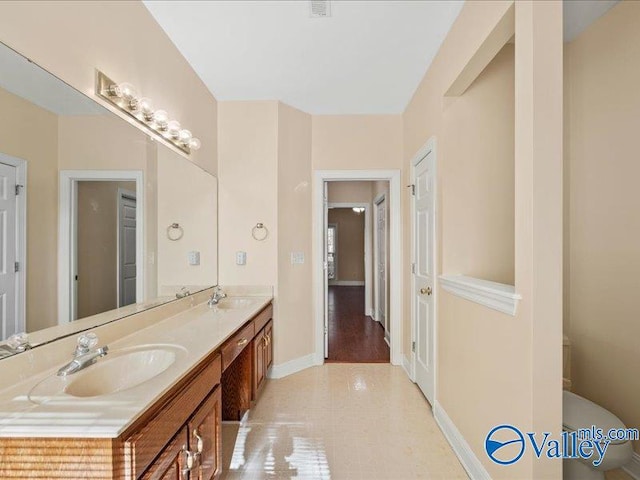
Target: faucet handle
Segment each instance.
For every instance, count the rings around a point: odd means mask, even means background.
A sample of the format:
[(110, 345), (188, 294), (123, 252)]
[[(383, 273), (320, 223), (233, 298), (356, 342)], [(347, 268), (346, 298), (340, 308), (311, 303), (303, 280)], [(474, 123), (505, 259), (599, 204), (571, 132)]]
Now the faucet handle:
[(28, 335), (25, 331), (11, 335), (6, 341), (9, 347), (16, 351), (21, 352), (31, 348), (29, 341)]
[(78, 337), (77, 342), (77, 349), (83, 351), (87, 351), (97, 346), (98, 342), (98, 336), (92, 332), (82, 334)]

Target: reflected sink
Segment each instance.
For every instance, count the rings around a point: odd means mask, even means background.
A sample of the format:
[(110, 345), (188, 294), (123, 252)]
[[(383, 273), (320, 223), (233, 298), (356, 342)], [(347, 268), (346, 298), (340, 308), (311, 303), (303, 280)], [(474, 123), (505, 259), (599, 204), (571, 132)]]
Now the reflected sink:
[(215, 306), (216, 307), (223, 310), (228, 310), (245, 308), (249, 308), (254, 306), (258, 303), (256, 299), (252, 298), (242, 297), (228, 297), (219, 301)]
[(51, 376), (46, 378), (34, 386), (29, 393), (29, 400), (38, 404), (47, 402), (55, 398), (67, 397), (88, 398), (114, 394), (136, 387), (156, 377), (168, 369), (180, 355), (184, 355), (187, 351), (182, 346), (164, 345), (148, 345), (126, 349), (113, 351), (93, 365), (75, 374), (65, 377)]

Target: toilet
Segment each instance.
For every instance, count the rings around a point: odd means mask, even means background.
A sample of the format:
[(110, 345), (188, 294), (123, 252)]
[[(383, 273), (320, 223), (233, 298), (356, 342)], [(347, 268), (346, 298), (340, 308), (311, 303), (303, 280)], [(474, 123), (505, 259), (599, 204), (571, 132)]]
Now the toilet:
[[(589, 429), (594, 425), (606, 432), (613, 428), (626, 428), (622, 421), (612, 413), (600, 406), (584, 398), (569, 391), (571, 384), (568, 362), (570, 358), (570, 343), (565, 334), (563, 341), (563, 355), (564, 359), (563, 374), (563, 430), (567, 432), (574, 432), (580, 429)], [(626, 464), (633, 458), (633, 448), (630, 441), (612, 441), (608, 447), (602, 462), (598, 467), (594, 467), (592, 459), (564, 459), (563, 464), (563, 480), (605, 480), (605, 471), (618, 468)]]

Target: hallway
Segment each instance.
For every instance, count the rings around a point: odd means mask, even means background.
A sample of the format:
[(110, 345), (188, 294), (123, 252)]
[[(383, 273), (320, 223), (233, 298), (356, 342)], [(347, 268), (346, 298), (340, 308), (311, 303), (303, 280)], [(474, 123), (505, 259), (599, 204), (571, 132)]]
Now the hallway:
[(327, 362), (364, 363), (388, 363), (390, 359), (390, 349), (384, 339), (384, 330), (381, 324), (364, 315), (364, 287), (358, 286), (330, 286), (328, 294), (329, 334), (329, 345)]

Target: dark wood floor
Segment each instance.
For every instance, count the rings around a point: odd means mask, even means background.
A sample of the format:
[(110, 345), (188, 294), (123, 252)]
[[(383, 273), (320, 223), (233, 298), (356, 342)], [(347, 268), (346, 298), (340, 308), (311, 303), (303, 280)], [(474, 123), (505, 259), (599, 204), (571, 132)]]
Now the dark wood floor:
[(380, 323), (375, 321), (370, 317), (364, 315), (364, 287), (330, 286), (328, 296), (328, 313), (329, 345), (327, 362), (366, 363), (386, 363), (390, 361), (389, 347), (384, 339), (384, 329)]

